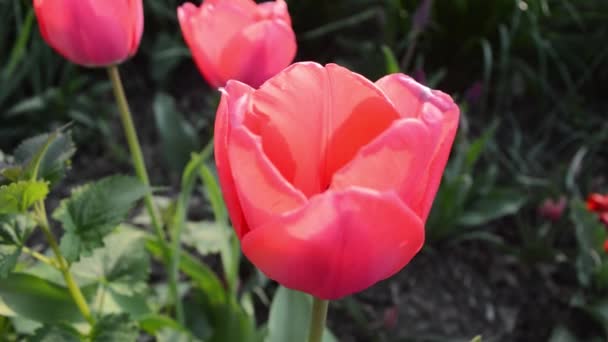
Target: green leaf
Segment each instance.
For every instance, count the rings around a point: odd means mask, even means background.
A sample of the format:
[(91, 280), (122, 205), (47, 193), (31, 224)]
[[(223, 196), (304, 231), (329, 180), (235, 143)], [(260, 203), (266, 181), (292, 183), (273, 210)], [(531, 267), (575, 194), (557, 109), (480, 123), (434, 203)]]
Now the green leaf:
[(45, 199), (49, 191), (48, 183), (41, 181), (19, 181), (21, 182), (14, 183), (4, 186), (0, 186), (0, 214), (11, 214), (22, 213), (26, 211), (35, 203)]
[(186, 331), (167, 328), (160, 330), (156, 335), (156, 342), (195, 342), (201, 341), (194, 337)]
[(79, 279), (81, 284), (86, 285), (94, 283), (102, 282), (107, 286), (111, 286), (116, 291), (125, 295), (130, 295), (134, 293), (139, 292), (146, 288), (146, 282), (148, 278), (150, 267), (150, 262), (148, 254), (146, 253), (143, 238), (145, 233), (135, 230), (121, 230), (109, 235), (104, 240), (105, 247), (94, 250), (90, 256), (84, 257), (78, 262), (72, 265), (71, 269), (74, 275)]
[[(191, 278), (195, 285), (208, 295), (210, 301), (215, 305), (225, 301), (226, 293), (221, 281), (209, 266), (201, 262), (185, 252), (182, 251), (180, 258), (180, 270)], [(146, 238), (146, 249), (155, 257), (159, 259), (162, 258), (162, 251), (161, 244), (155, 236), (149, 235)]]
[(25, 240), (30, 233), (33, 227), (33, 222), (25, 216), (0, 216), (0, 279), (7, 277), (9, 273), (13, 270), (17, 263), (18, 259), (21, 254), (22, 247)]
[(205, 193), (211, 204), (214, 214), (215, 221), (218, 226), (217, 228), (221, 230), (224, 237), (218, 245), (225, 277), (232, 292), (236, 291), (239, 271), (241, 251), (240, 250), (240, 243), (235, 234), (228, 224), (228, 215), (220, 188), (216, 176), (207, 165), (203, 164), (199, 170), (200, 176), (205, 188)]
[(466, 211), (460, 218), (458, 223), (465, 226), (479, 226), (499, 218), (517, 213), (524, 205), (527, 201), (527, 197), (518, 191), (507, 189), (495, 189), (490, 191), (486, 197), (478, 199), (478, 201), (473, 204), (471, 208)]
[[(28, 139), (22, 142), (15, 150), (13, 154), (16, 162), (22, 165), (24, 172), (20, 179), (30, 179), (36, 163), (36, 159), (40, 158), (38, 174), (37, 178), (46, 180), (53, 184), (62, 178), (65, 174), (66, 169), (70, 166), (70, 158), (74, 155), (76, 148), (69, 133), (57, 132), (50, 134), (43, 134)], [(46, 148), (46, 153), (39, 154)]]
[(164, 93), (160, 93), (155, 96), (153, 107), (157, 128), (160, 134), (165, 156), (169, 164), (174, 171), (181, 171), (190, 159), (190, 154), (200, 148), (200, 143), (196, 131), (188, 121), (178, 112), (174, 101), (172, 97)]
[[(281, 342), (285, 341), (296, 342), (306, 342), (307, 340), (312, 309), (312, 298), (307, 294), (280, 286), (274, 296), (270, 309), (268, 325), (268, 335), (265, 342)], [(337, 341), (328, 329), (324, 329), (323, 342), (328, 342)]]
[(197, 291), (193, 294), (193, 298), (185, 303), (185, 308), (188, 318), (187, 325), (195, 336), (207, 342), (223, 342), (228, 341), (253, 342), (256, 336), (255, 325), (254, 319), (241, 307), (236, 303), (236, 298), (232, 297), (223, 302), (216, 304), (209, 294)]
[(34, 335), (27, 340), (30, 342), (81, 342), (82, 339), (78, 331), (68, 325), (62, 324), (58, 325), (46, 325), (36, 330)]
[(68, 289), (40, 278), (33, 275), (18, 273), (12, 273), (7, 278), (0, 281), (0, 315), (9, 317), (18, 316), (22, 316), (35, 321), (46, 323), (77, 322), (82, 321), (81, 315), (69, 294)]
[(91, 184), (86, 185), (76, 190), (69, 199), (63, 201), (58, 209), (54, 212), (53, 217), (62, 223), (66, 233), (61, 241), (61, 249), (68, 261), (78, 260), (81, 254), (89, 255), (94, 248), (103, 246), (103, 237), (109, 233), (127, 217), (129, 211), (139, 199), (145, 195), (148, 190), (141, 182), (135, 178), (126, 176), (112, 176)]
[(386, 45), (382, 45), (381, 49), (384, 55), (385, 62), (386, 74), (400, 73), (400, 69), (399, 64), (396, 57), (391, 49)]
[(601, 255), (603, 254), (603, 243), (606, 239), (608, 234), (603, 226), (599, 221), (595, 213), (589, 212), (582, 201), (578, 200), (572, 202), (570, 206), (570, 216), (575, 227), (575, 234), (578, 245), (578, 249), (579, 253), (576, 259), (576, 269), (579, 282), (586, 287), (590, 285), (596, 272), (602, 270), (603, 266)]
[(230, 241), (231, 236), (225, 228), (217, 222), (213, 221), (202, 221), (200, 222), (188, 222), (182, 234), (182, 243), (188, 246), (193, 247), (203, 256), (209, 254), (218, 253), (222, 250), (222, 246), (226, 245)]
[(171, 317), (160, 314), (149, 314), (139, 319), (139, 324), (140, 328), (149, 334), (153, 335), (164, 330), (177, 331), (185, 331), (185, 329), (176, 321), (171, 318)]
[(128, 314), (116, 314), (104, 316), (98, 320), (93, 329), (91, 336), (91, 342), (133, 342), (137, 340), (138, 332), (137, 324), (131, 320)]
[(551, 336), (549, 339), (549, 342), (578, 342), (579, 340), (572, 333), (569, 329), (562, 325), (559, 325), (553, 329)]

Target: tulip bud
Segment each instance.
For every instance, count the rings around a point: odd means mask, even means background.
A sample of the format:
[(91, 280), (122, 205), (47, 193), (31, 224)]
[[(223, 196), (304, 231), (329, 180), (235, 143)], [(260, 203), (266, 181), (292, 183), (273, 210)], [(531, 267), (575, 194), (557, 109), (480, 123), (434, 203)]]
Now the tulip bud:
[(34, 8), (42, 37), (52, 48), (71, 62), (84, 66), (108, 66), (120, 63), (132, 56), (137, 52), (143, 31), (143, 9), (142, 0), (34, 0)]

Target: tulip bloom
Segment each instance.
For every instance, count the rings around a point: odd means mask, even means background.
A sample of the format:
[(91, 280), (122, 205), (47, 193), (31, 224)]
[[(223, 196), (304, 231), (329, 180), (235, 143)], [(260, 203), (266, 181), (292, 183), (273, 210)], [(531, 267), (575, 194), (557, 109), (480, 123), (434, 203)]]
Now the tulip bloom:
[(118, 64), (136, 54), (143, 31), (143, 9), (142, 0), (34, 0), (34, 7), (41, 34), (45, 41), (60, 54), (72, 62), (84, 66), (106, 66)]
[(257, 87), (291, 63), (295, 56), (297, 46), (294, 33), (291, 27), (291, 20), (284, 0), (279, 0), (257, 4), (252, 0), (207, 0), (198, 8), (191, 3), (187, 3), (178, 8), (178, 17), (184, 38), (201, 73), (213, 87), (220, 87), (225, 85), (227, 81), (232, 79), (241, 81), (253, 87)]
[(290, 288), (306, 292), (323, 299), (335, 299), (363, 290), (401, 270), (423, 246), (424, 226), (441, 179), (451, 148), (459, 120), (459, 108), (448, 95), (421, 85), (403, 74), (389, 75), (374, 83), (338, 65), (330, 64), (324, 67), (315, 63), (295, 63), (266, 82), (257, 90), (237, 81), (230, 81), (224, 90), (215, 125), (215, 154), (220, 182), (233, 225), (248, 259), (269, 277)]

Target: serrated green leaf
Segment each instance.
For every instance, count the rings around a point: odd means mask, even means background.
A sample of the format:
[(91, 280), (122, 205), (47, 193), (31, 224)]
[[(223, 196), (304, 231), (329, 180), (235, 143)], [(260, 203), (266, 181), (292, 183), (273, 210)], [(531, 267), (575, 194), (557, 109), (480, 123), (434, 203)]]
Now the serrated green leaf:
[(34, 227), (34, 222), (26, 216), (22, 215), (0, 215), (0, 244), (9, 245), (22, 245), (29, 235)]
[(188, 222), (182, 234), (182, 243), (188, 246), (193, 247), (202, 255), (206, 255), (215, 253), (219, 253), (224, 245), (228, 244), (231, 236), (227, 230), (220, 224), (214, 221), (203, 221), (199, 222)]
[(94, 248), (103, 247), (103, 238), (124, 220), (132, 207), (149, 190), (140, 181), (133, 177), (123, 176), (111, 176), (94, 183), (86, 185), (75, 191), (69, 199), (63, 201), (59, 208), (54, 212), (53, 217), (62, 223), (66, 233), (61, 242), (61, 249), (67, 260), (71, 262), (79, 259), (80, 255), (90, 255)]
[(0, 245), (0, 280), (8, 276), (9, 273), (13, 271), (18, 261), (22, 248), (17, 246), (4, 246)]
[(35, 334), (26, 341), (30, 342), (81, 342), (81, 337), (78, 331), (68, 325), (46, 325), (36, 330)]
[(4, 186), (0, 186), (0, 214), (13, 214), (25, 212), (27, 209), (35, 203), (46, 198), (49, 191), (48, 183), (41, 181), (19, 181), (21, 182), (14, 183)]
[[(14, 154), (15, 161), (22, 165), (24, 173), (20, 178), (23, 179), (29, 179), (34, 165), (31, 164), (48, 142), (49, 144), (45, 154), (42, 155), (40, 160), (37, 178), (47, 180), (53, 184), (63, 177), (70, 162), (70, 158), (74, 155), (76, 148), (69, 133), (58, 132), (51, 134), (43, 134), (28, 139), (24, 141), (15, 149)], [(56, 134), (55, 138), (49, 143), (49, 138), (54, 134)]]
[(7, 277), (9, 273), (13, 270), (17, 263), (18, 259), (21, 254), (23, 243), (33, 228), (33, 223), (24, 216), (5, 215), (7, 216), (0, 216), (0, 279)]
[(95, 325), (92, 332), (91, 337), (92, 342), (133, 342), (137, 340), (138, 332), (137, 324), (135, 322), (131, 321), (129, 315), (125, 314), (116, 314), (112, 315), (103, 316)]
[(104, 240), (105, 247), (94, 250), (91, 256), (81, 258), (81, 260), (73, 265), (71, 269), (73, 273), (78, 277), (82, 284), (89, 284), (98, 282), (102, 282), (108, 286), (112, 286), (114, 290), (125, 295), (130, 295), (145, 288), (145, 283), (148, 278), (150, 267), (150, 262), (149, 257), (145, 250), (144, 241), (144, 235), (142, 232), (133, 230), (122, 230), (107, 236)]

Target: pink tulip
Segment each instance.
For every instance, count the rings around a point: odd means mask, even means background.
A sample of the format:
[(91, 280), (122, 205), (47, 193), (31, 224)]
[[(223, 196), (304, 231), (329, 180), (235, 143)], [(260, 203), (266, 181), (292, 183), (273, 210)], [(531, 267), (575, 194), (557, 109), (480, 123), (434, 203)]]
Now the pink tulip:
[(45, 41), (60, 54), (72, 62), (84, 66), (108, 66), (120, 63), (136, 53), (143, 33), (143, 9), (141, 0), (34, 0), (34, 7), (41, 34)]
[(218, 109), (215, 130), (215, 153), (220, 182), (233, 225), (248, 259), (269, 277), (290, 288), (306, 292), (323, 299), (336, 299), (362, 290), (396, 273), (406, 265), (423, 246), (424, 226), (449, 155), (459, 120), (459, 108), (447, 94), (424, 87), (402, 73), (389, 75), (374, 83), (336, 64), (323, 65), (307, 62), (293, 64), (266, 82), (257, 90), (237, 81), (228, 82)]
[(184, 38), (200, 71), (212, 87), (223, 87), (228, 80), (235, 79), (256, 87), (289, 65), (294, 59), (297, 47), (294, 33), (291, 27), (291, 20), (284, 0), (265, 2), (257, 5), (253, 0), (206, 0), (200, 7), (187, 3), (178, 8), (178, 16)]

